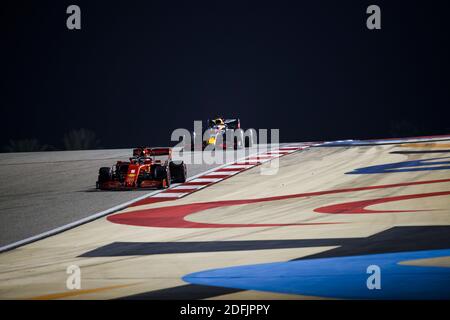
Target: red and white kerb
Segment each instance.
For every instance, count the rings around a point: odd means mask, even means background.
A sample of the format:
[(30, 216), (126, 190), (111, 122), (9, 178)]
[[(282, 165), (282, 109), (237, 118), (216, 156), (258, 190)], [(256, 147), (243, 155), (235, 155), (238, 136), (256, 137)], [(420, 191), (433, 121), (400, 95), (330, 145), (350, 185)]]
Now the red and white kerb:
[(272, 160), (297, 151), (305, 149), (310, 147), (310, 145), (289, 145), (291, 146), (282, 147), (257, 154), (249, 156), (243, 159), (215, 170), (176, 186), (151, 196), (148, 198), (162, 198), (165, 200), (172, 200), (184, 197), (196, 191), (226, 179), (244, 171)]

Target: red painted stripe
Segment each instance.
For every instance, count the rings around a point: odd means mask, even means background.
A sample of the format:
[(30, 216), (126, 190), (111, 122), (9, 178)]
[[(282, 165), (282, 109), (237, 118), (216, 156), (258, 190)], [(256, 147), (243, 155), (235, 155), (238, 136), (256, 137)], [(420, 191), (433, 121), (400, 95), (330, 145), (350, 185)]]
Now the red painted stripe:
[(197, 189), (170, 189), (163, 191), (163, 193), (190, 193), (196, 190)]
[(213, 172), (227, 172), (238, 171), (242, 171), (248, 168), (221, 168), (223, 169), (219, 169)]
[(208, 178), (217, 179), (223, 179), (231, 176), (233, 175), (225, 175), (215, 174), (217, 175), (212, 175), (204, 176), (198, 179)]
[(314, 210), (316, 212), (320, 213), (343, 214), (361, 214), (384, 213), (395, 213), (408, 212), (429, 211), (433, 210), (370, 210), (365, 208), (372, 205), (390, 202), (404, 200), (439, 196), (446, 195), (450, 195), (450, 191), (444, 191), (442, 192), (427, 193), (419, 194), (405, 195), (393, 197), (389, 197), (374, 199), (358, 201), (343, 203), (327, 206), (321, 207)]
[(253, 227), (295, 226), (331, 224), (340, 224), (338, 223), (302, 223), (280, 224), (269, 223), (263, 224), (228, 224), (206, 223), (193, 222), (185, 220), (185, 217), (191, 214), (214, 208), (238, 205), (250, 201), (248, 200), (234, 200), (230, 201), (220, 201), (204, 203), (197, 203), (191, 204), (149, 209), (113, 215), (107, 217), (108, 220), (114, 223), (139, 226), (171, 228), (210, 228)]
[(183, 183), (183, 185), (180, 186), (187, 185), (207, 185), (211, 183), (212, 182), (186, 182), (187, 183)]
[[(107, 217), (108, 220), (114, 223), (141, 226), (175, 228), (212, 228), (235, 227), (258, 227), (281, 226), (292, 226), (311, 225), (332, 224), (330, 223), (308, 223), (286, 224), (229, 224), (201, 223), (186, 221), (185, 217), (194, 213), (213, 208), (256, 203), (308, 197), (331, 194), (368, 190), (391, 188), (406, 186), (450, 182), (450, 178), (438, 180), (418, 181), (393, 184), (352, 188), (330, 190), (313, 192), (254, 199), (232, 200), (190, 204), (142, 210), (113, 215)], [(366, 203), (356, 202), (353, 206), (354, 210), (361, 210), (361, 206), (366, 205), (367, 201), (375, 201), (367, 199)], [(406, 196), (401, 196), (392, 201), (401, 200)], [(448, 190), (444, 193), (450, 193)], [(443, 193), (438, 194), (443, 196)]]

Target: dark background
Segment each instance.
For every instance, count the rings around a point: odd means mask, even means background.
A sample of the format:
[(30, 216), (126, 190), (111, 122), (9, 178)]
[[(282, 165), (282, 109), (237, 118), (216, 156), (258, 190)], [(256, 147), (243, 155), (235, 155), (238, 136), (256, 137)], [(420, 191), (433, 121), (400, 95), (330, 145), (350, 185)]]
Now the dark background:
[[(301, 141), (441, 134), (450, 133), (449, 113), (450, 99), (449, 1), (256, 1), (166, 1), (55, 1), (4, 1), (0, 4), (1, 82), (0, 86), (2, 118), (0, 146), (11, 144), (11, 140), (36, 139), (57, 149), (64, 149), (63, 136), (72, 129), (86, 128), (95, 133), (101, 142), (93, 146), (109, 148), (143, 145), (168, 145), (172, 130), (181, 127), (192, 129), (193, 120), (205, 120), (217, 113), (230, 117), (240, 117), (243, 128), (279, 128), (282, 141)], [(366, 28), (366, 7), (371, 4), (380, 5), (382, 14), (382, 29), (371, 31)], [(81, 7), (81, 30), (71, 31), (66, 28), (66, 7), (74, 3)]]

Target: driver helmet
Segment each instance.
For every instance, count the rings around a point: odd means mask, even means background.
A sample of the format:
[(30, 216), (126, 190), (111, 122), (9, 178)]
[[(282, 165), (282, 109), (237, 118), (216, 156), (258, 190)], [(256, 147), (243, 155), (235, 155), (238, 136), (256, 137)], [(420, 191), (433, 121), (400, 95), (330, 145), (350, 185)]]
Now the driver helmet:
[(215, 124), (218, 125), (224, 125), (224, 122), (222, 118), (218, 118), (214, 120)]

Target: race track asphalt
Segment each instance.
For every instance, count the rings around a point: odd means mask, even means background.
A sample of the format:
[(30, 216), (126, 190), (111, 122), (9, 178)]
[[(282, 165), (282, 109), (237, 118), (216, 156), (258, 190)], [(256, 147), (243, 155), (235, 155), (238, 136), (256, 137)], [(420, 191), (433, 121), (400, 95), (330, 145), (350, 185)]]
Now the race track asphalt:
[[(31, 237), (111, 208), (149, 193), (154, 190), (116, 191), (101, 191), (94, 189), (99, 167), (110, 166), (118, 160), (126, 160), (132, 155), (132, 149), (113, 150), (62, 151), (23, 153), (6, 153), (0, 154), (0, 174), (2, 183), (0, 185), (0, 247)], [(220, 165), (220, 164), (187, 164), (188, 177), (191, 177)], [(235, 157), (236, 151), (229, 151)]]

